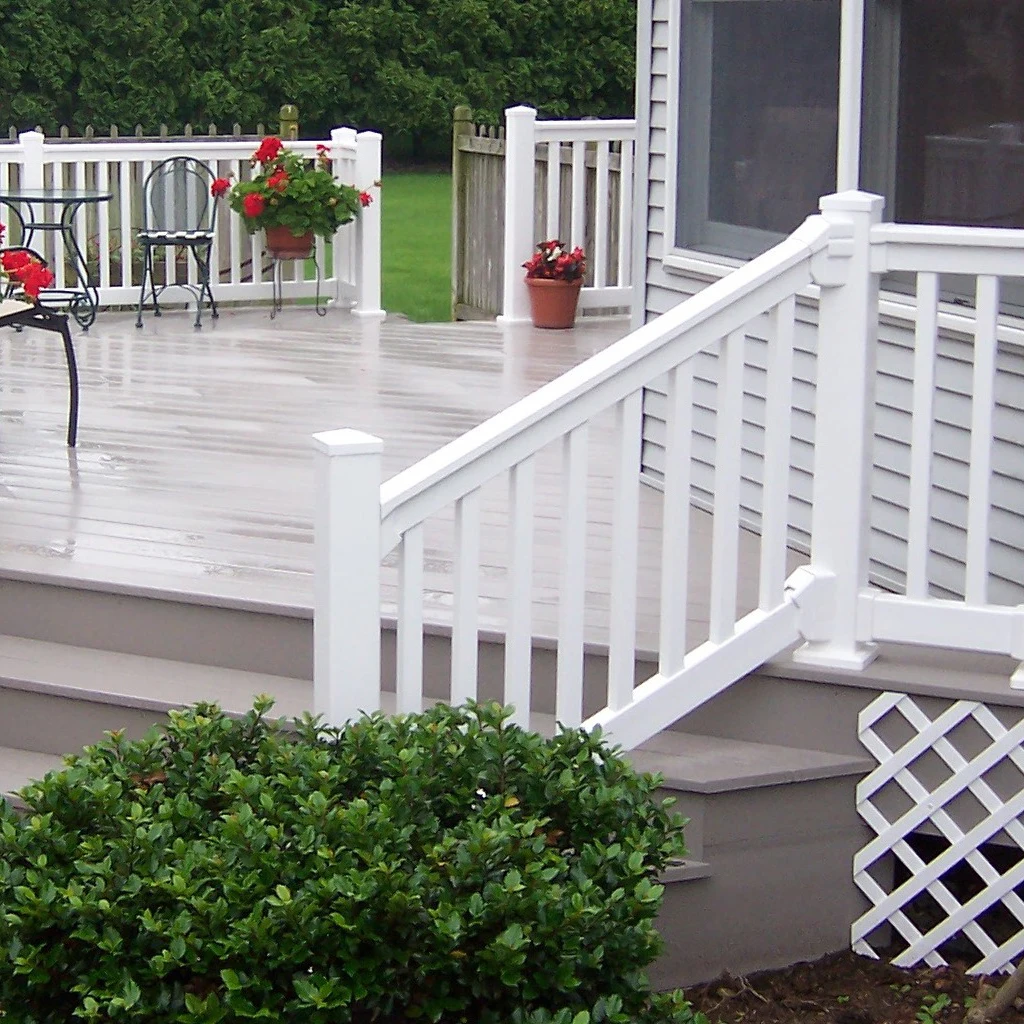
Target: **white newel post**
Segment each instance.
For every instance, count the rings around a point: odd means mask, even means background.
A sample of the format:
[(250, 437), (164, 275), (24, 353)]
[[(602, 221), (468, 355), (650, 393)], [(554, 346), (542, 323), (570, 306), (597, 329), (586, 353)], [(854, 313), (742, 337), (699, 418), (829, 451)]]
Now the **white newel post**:
[(22, 174), (22, 187), (32, 189), (44, 188), (43, 165), (43, 160), (45, 136), (41, 132), (30, 131), (19, 134), (19, 141), (22, 147), (24, 160)]
[(380, 497), (382, 440), (356, 430), (342, 429), (314, 434), (316, 490), (314, 528), (314, 711), (323, 715), (329, 725), (339, 726), (361, 714), (380, 710), (380, 536), (381, 516)]
[(353, 312), (359, 317), (382, 318), (386, 314), (381, 307), (381, 206), (383, 199), (383, 190), (372, 187), (382, 178), (382, 137), (378, 132), (364, 131), (356, 134), (356, 184), (359, 189), (371, 191), (374, 202), (362, 210), (356, 224), (356, 275), (357, 297)]
[(818, 255), (811, 269), (820, 291), (811, 552), (811, 570), (831, 578), (831, 600), (815, 609), (806, 609), (804, 634), (808, 642), (794, 653), (795, 661), (831, 667), (861, 669), (874, 659), (875, 647), (857, 642), (857, 596), (868, 580), (868, 547), (878, 322), (878, 276), (870, 268), (870, 232), (881, 219), (884, 199), (868, 193), (849, 191), (821, 198), (820, 207), (833, 232), (827, 249)]
[(536, 109), (526, 106), (506, 108), (504, 238), (503, 269), (503, 312), (497, 319), (501, 322), (514, 322), (530, 320), (529, 299), (522, 265), (534, 252), (535, 164), (535, 135)]

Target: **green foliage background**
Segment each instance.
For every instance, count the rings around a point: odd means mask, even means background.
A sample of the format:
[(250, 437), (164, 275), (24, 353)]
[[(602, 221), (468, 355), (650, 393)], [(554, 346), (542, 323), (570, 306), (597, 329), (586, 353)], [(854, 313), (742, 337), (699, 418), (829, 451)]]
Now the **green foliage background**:
[(79, 132), (88, 124), (131, 131), (138, 122), (149, 132), (164, 122), (175, 132), (185, 123), (228, 125), (237, 121), (250, 131), (257, 121), (273, 125), (282, 102), (298, 104), (304, 136), (344, 123), (384, 132), (390, 152), (404, 149), (409, 156), (427, 158), (447, 154), (452, 106), (468, 102), (481, 120), (496, 122), (503, 107), (517, 102), (535, 105), (547, 116), (629, 116), (632, 111), (636, 0), (224, 0), (214, 5), (205, 0), (120, 0), (115, 5), (97, 0), (0, 0), (0, 82), (0, 124), (55, 132), (62, 123)]

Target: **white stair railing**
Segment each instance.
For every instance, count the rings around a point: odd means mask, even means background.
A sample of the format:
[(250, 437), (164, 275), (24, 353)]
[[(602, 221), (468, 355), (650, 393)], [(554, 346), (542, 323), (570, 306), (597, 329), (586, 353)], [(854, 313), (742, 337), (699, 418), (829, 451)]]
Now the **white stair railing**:
[[(564, 491), (560, 524), (559, 611), (556, 705), (559, 721), (574, 726), (583, 720), (584, 613), (588, 435), (603, 413), (614, 416), (613, 505), (609, 554), (612, 608), (606, 638), (609, 673), (605, 708), (585, 723), (601, 726), (627, 747), (636, 745), (801, 638), (798, 604), (823, 584), (807, 571), (786, 579), (786, 535), (795, 295), (813, 281), (812, 266), (828, 245), (829, 221), (817, 216), (774, 249), (487, 421), (374, 490), (380, 471), (379, 441), (346, 431), (317, 435), (319, 494), (316, 514), (318, 585), (315, 619), (317, 710), (337, 722), (381, 706), (376, 686), (380, 639), (380, 571), (368, 569), (369, 552), (398, 555), (397, 710), (410, 712), (423, 706), (424, 528), (434, 516), (454, 507), (455, 536), (450, 700), (477, 695), (481, 494), (493, 479), (505, 477), (508, 493), (504, 698), (521, 724), (528, 722), (531, 698), (534, 496), (538, 464), (550, 446), (557, 446)], [(669, 378), (669, 449), (664, 512), (659, 670), (636, 686), (638, 471), (642, 387), (666, 373)], [(737, 608), (741, 452), (744, 409), (743, 371), (748, 332), (769, 339), (770, 378), (765, 533), (761, 546), (761, 583), (758, 607), (743, 614)], [(691, 414), (695, 360), (711, 355), (717, 359), (718, 418), (711, 571), (710, 633), (706, 640), (687, 637)]]

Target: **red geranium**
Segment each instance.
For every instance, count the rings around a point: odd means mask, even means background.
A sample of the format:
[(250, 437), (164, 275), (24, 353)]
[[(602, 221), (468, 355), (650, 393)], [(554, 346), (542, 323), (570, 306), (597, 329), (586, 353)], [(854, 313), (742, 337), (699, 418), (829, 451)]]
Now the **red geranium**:
[(359, 195), (359, 201), (362, 207), (368, 207), (373, 201), (372, 195), (367, 191), (362, 191)]
[(283, 169), (277, 169), (267, 180), (268, 187), (281, 192), (285, 190), (290, 179), (288, 173)]
[(21, 282), (23, 293), (34, 300), (38, 299), (41, 289), (49, 287), (54, 281), (54, 276), (51, 271), (34, 259), (30, 259), (29, 263), (11, 275)]
[(264, 211), (266, 204), (263, 196), (255, 193), (250, 193), (244, 197), (243, 204), (243, 208), (245, 216), (252, 218), (258, 217)]
[(211, 194), (214, 198), (218, 198), (227, 193), (231, 186), (230, 179), (223, 177), (216, 177), (211, 185)]
[(0, 254), (0, 267), (14, 276), (20, 270), (32, 262), (33, 258), (29, 253), (23, 250), (14, 250)]
[(266, 163), (275, 160), (283, 148), (283, 144), (279, 138), (271, 136), (264, 138), (257, 149), (252, 158), (254, 162)]

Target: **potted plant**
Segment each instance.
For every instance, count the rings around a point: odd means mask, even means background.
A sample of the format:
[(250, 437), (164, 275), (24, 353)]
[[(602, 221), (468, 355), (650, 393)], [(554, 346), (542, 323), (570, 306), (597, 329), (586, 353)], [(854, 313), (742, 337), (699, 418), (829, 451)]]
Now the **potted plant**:
[(586, 266), (584, 251), (578, 246), (571, 250), (559, 239), (538, 242), (534, 255), (522, 265), (526, 268), (526, 283), (529, 290), (533, 325), (544, 328), (567, 328), (573, 325)]
[(341, 225), (351, 222), (362, 208), (372, 201), (370, 194), (336, 180), (332, 172), (329, 148), (324, 144), (317, 145), (317, 158), (310, 160), (286, 148), (279, 138), (271, 136), (263, 139), (251, 159), (251, 165), (258, 170), (251, 180), (237, 182), (232, 186), (223, 178), (216, 179), (211, 189), (215, 196), (227, 193), (230, 207), (242, 217), (243, 223), (250, 234), (262, 228), (266, 233), (268, 251), (276, 258), (306, 258), (312, 253), (314, 236), (331, 238)]

